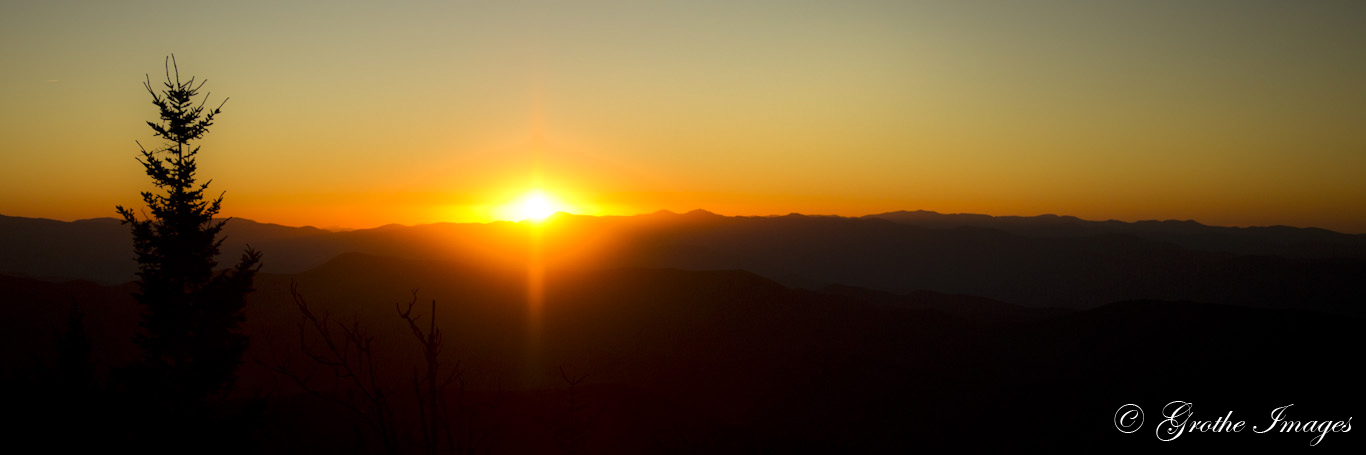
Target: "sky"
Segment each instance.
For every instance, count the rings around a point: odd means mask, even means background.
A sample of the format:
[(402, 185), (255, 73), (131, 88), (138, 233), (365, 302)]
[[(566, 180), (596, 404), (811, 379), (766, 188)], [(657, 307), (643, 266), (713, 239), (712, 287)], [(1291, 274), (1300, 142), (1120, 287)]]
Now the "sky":
[(206, 79), (211, 103), (230, 98), (203, 143), (199, 164), (212, 192), (225, 191), (223, 215), (289, 225), (364, 228), (393, 223), (482, 222), (503, 218), (504, 206), (536, 188), (578, 214), (613, 215), (704, 209), (727, 215), (821, 214), (860, 215), (906, 209), (1001, 215), (1067, 214), (1089, 219), (1193, 219), (1207, 224), (1312, 226), (1366, 234), (1366, 2), (1354, 1), (522, 1), (144, 1), (4, 1), (0, 9), (0, 215), (72, 219), (115, 216), (114, 205), (138, 206), (152, 183), (136, 160), (138, 145), (157, 145), (145, 123), (158, 115), (142, 82), (164, 78), (163, 61), (174, 52), (182, 76)]

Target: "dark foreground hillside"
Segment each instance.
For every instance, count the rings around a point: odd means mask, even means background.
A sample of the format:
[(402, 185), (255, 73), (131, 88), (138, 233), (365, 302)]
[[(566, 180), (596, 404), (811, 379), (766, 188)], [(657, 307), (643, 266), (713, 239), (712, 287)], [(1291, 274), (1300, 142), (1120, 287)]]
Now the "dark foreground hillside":
[[(421, 363), (420, 346), (394, 306), (416, 297), (424, 319), (435, 299), (446, 365), (460, 364), (463, 374), (446, 393), (459, 446), (480, 453), (900, 453), (924, 450), (1012, 450), (1108, 453), (1119, 451), (1220, 451), (1232, 448), (1340, 452), (1362, 448), (1361, 430), (1327, 433), (1311, 447), (1318, 432), (1253, 433), (1250, 426), (1267, 426), (1273, 409), (1293, 403), (1284, 416), (1297, 421), (1345, 421), (1363, 409), (1357, 367), (1362, 345), (1360, 320), (1350, 316), (1186, 302), (1123, 301), (1087, 310), (1031, 309), (985, 298), (924, 292), (897, 294), (838, 285), (814, 290), (793, 289), (748, 272), (626, 268), (546, 272), (539, 311), (528, 305), (527, 272), (351, 254), (302, 274), (260, 276), (246, 318), (252, 344), (235, 394), (223, 402), (224, 417), (207, 420), (232, 429), (240, 450), (274, 453), (356, 453), (378, 448), (375, 436), (347, 409), (310, 395), (268, 367), (315, 375), (309, 384), (321, 395), (344, 400), (349, 388), (329, 369), (309, 370), (300, 350), (299, 313), (290, 292), (292, 282), (313, 311), (364, 327), (375, 338), (375, 375), (393, 399), (393, 414), (408, 453), (423, 453), (411, 378)], [(7, 411), (20, 420), (6, 428), (5, 440), (17, 447), (36, 441), (47, 447), (109, 447), (146, 442), (158, 430), (139, 424), (137, 403), (122, 399), (110, 380), (111, 368), (129, 361), (136, 313), (126, 288), (6, 278), (0, 284), (8, 319), (4, 337), (4, 381), (12, 396)], [(94, 348), (96, 386), (85, 388), (62, 378), (54, 339), (73, 300), (86, 315)], [(1164, 443), (1156, 432), (1165, 405), (1178, 400), (1193, 403), (1193, 420), (1212, 420), (1229, 414), (1249, 427), (1236, 433), (1187, 433)], [(1145, 410), (1145, 424), (1131, 435), (1116, 430), (1115, 413), (1128, 403)], [(264, 406), (256, 413), (244, 412), (254, 403)]]

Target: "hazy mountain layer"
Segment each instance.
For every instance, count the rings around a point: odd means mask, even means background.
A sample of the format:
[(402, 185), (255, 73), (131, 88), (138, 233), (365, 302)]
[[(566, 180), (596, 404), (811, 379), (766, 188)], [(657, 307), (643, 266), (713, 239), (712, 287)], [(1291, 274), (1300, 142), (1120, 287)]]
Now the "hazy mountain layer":
[[(344, 232), (277, 226), (236, 219), (228, 224), (224, 253), (236, 255), (247, 243), (266, 252), (265, 272), (292, 273), (308, 270), (347, 252), (403, 258), (440, 260), (483, 266), (523, 268), (533, 259), (572, 269), (642, 267), (699, 270), (746, 270), (788, 285), (812, 289), (838, 284), (898, 293), (921, 290), (972, 295), (1032, 306), (1090, 307), (1128, 299), (1184, 300), (1272, 307), (1309, 308), (1354, 314), (1366, 291), (1356, 284), (1366, 275), (1366, 258), (1359, 254), (1362, 236), (1293, 228), (1215, 228), (1188, 222), (1087, 222), (1068, 217), (1014, 218), (903, 212), (859, 218), (790, 215), (781, 217), (726, 217), (699, 211), (686, 214), (661, 213), (629, 217), (591, 217), (562, 215), (542, 227), (521, 223), (398, 225)], [(116, 283), (132, 279), (134, 270), (123, 225), (104, 219), (65, 223), (46, 220), (0, 217), (0, 272), (23, 276)]]

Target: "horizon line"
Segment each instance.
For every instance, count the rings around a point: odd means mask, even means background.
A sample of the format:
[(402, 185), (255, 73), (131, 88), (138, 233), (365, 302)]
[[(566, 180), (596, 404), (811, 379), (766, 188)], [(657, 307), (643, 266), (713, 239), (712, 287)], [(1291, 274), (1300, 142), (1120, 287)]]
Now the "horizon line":
[[(625, 214), (578, 214), (562, 211), (556, 212), (540, 222), (526, 220), (450, 221), (437, 221), (411, 224), (387, 223), (370, 227), (318, 226), (310, 224), (292, 225), (237, 216), (214, 218), (242, 220), (263, 225), (271, 225), (292, 228), (309, 228), (332, 232), (363, 231), (391, 227), (412, 227), (447, 224), (468, 225), (543, 223), (565, 216), (592, 218), (628, 218), (661, 215), (683, 216), (697, 213), (726, 218), (775, 218), (792, 216), (858, 219), (901, 213), (920, 214), (930, 216), (983, 216), (995, 219), (1004, 218), (1028, 219), (1049, 217), (1095, 223), (1117, 222), (1126, 224), (1149, 223), (1193, 223), (1203, 227), (1240, 229), (1261, 228), (1289, 228), (1327, 231), (1347, 235), (1366, 235), (1366, 232), (1347, 232), (1316, 226), (1300, 226), (1284, 224), (1249, 225), (1219, 225), (1207, 224), (1194, 219), (1139, 219), (1131, 221), (1112, 218), (1103, 220), (1082, 218), (1077, 216), (1054, 213), (1045, 213), (1033, 215), (996, 215), (980, 213), (958, 212), (947, 213), (921, 209), (909, 210), (905, 209), (859, 215), (845, 215), (791, 212), (783, 214), (753, 215), (733, 215), (723, 214), (700, 208), (677, 213), (666, 208), (647, 213)], [(0, 217), (36, 219), (70, 223), (86, 221), (106, 220), (123, 221), (111, 216), (68, 219), (11, 215), (0, 213)]]

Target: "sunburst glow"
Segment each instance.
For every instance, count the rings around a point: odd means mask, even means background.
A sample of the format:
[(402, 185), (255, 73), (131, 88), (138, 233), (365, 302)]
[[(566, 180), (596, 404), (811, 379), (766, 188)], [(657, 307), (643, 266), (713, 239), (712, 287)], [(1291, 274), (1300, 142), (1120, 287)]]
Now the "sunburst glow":
[(536, 189), (523, 194), (510, 203), (502, 207), (499, 216), (503, 219), (511, 221), (530, 221), (539, 222), (558, 212), (572, 212), (573, 208), (558, 198), (542, 190)]

